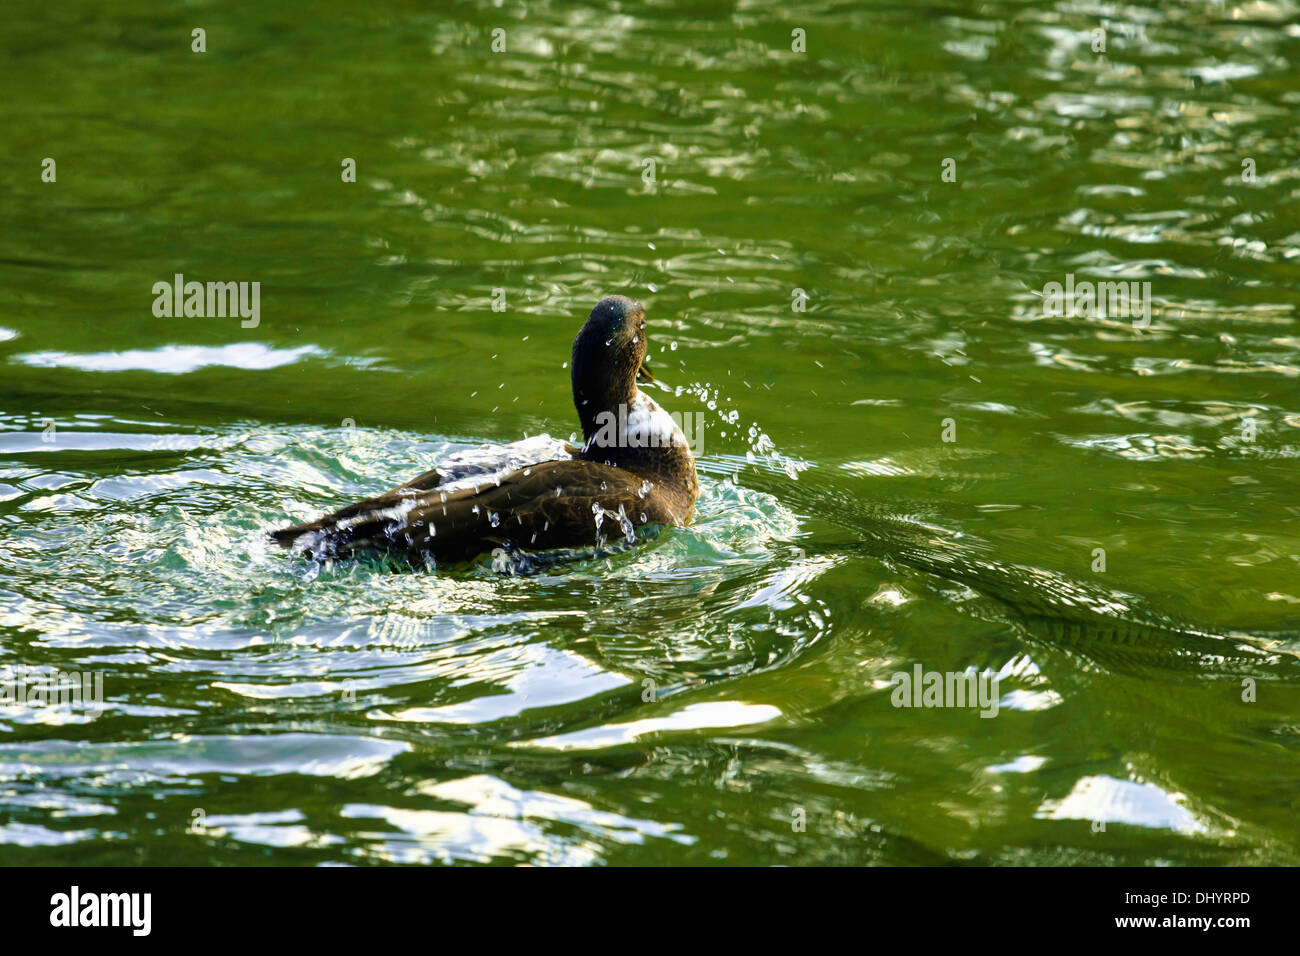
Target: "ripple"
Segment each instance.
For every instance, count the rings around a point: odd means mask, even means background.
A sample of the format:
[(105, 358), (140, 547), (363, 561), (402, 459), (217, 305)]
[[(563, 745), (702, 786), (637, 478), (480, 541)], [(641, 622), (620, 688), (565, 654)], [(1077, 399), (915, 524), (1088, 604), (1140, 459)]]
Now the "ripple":
[(648, 718), (623, 724), (612, 724), (529, 741), (516, 745), (557, 750), (586, 750), (601, 749), (633, 743), (643, 736), (690, 730), (742, 727), (767, 723), (780, 717), (782, 711), (771, 705), (750, 704), (737, 701), (717, 701), (690, 705), (682, 710), (661, 718)]
[(154, 782), (208, 773), (229, 773), (253, 775), (292, 773), (347, 779), (374, 775), (397, 754), (409, 750), (409, 745), (400, 742), (322, 734), (291, 733), (260, 736), (196, 736), (167, 741), (89, 745), (77, 742), (52, 740), (36, 744), (0, 744), (0, 778), (8, 781), (33, 777), (48, 779), (106, 776), (120, 781)]
[(149, 350), (134, 349), (119, 352), (73, 353), (54, 351), (27, 353), (15, 356), (13, 360), (33, 367), (78, 369), (83, 371), (108, 372), (139, 370), (170, 374), (186, 374), (205, 367), (222, 366), (251, 370), (271, 369), (298, 362), (309, 357), (322, 357), (329, 354), (313, 345), (287, 349), (276, 349), (260, 343), (239, 343), (222, 346), (164, 346)]
[(1084, 820), (1105, 823), (1119, 823), (1151, 828), (1159, 828), (1191, 833), (1203, 833), (1208, 828), (1183, 805), (1184, 795), (1165, 791), (1155, 784), (1117, 779), (1103, 775), (1079, 778), (1069, 794), (1062, 799), (1045, 801), (1035, 816), (1041, 819), (1058, 820)]

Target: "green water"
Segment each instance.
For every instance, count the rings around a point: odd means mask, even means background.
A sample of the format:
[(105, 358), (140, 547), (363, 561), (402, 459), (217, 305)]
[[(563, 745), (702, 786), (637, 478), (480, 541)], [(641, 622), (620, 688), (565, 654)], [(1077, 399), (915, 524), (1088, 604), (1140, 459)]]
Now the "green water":
[[(0, 39), (0, 664), (7, 674), (102, 673), (102, 708), (0, 703), (0, 862), (105, 864), (534, 862), (610, 864), (1295, 864), (1300, 708), (1300, 548), (1295, 466), (1300, 450), (1300, 122), (1300, 5), (1273, 2), (878, 4), (528, 3), (40, 4), (19, 0)], [(705, 417), (696, 523), (634, 550), (513, 577), (482, 563), (418, 574), (353, 563), (320, 568), (266, 547), (263, 530), (393, 486), (460, 448), (576, 429), (565, 365), (573, 336), (596, 299), (617, 291), (644, 301), (661, 404)], [(916, 668), (998, 675), (997, 716), (961, 707), (895, 708), (892, 675)], [(153, 284), (186, 279), (260, 283), (260, 319), (155, 316)], [(1152, 318), (1044, 316), (1044, 285), (1076, 280), (1150, 282)]]

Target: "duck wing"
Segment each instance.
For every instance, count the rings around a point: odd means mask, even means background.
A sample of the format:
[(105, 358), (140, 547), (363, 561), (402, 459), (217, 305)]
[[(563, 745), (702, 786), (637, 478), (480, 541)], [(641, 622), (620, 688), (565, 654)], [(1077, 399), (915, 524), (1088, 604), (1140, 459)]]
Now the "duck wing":
[(690, 520), (690, 507), (661, 492), (653, 480), (627, 470), (579, 459), (546, 461), (499, 476), (493, 475), (477, 486), (426, 489), (404, 486), (380, 496), (348, 506), (318, 520), (273, 532), (272, 537), (284, 547), (300, 547), (318, 556), (346, 556), (365, 551), (434, 556), (446, 560), (462, 560), (499, 546), (533, 550), (589, 546), (631, 535), (642, 525), (682, 524)]
[(552, 439), (546, 435), (540, 435), (505, 445), (488, 445), (459, 452), (448, 457), (435, 468), (419, 475), (394, 489), (349, 505), (318, 520), (298, 524), (271, 532), (271, 537), (287, 548), (302, 535), (320, 532), (347, 519), (402, 506), (412, 498), (412, 492), (456, 489), (491, 482), (527, 465), (579, 455), (579, 450), (570, 444)]
[(490, 444), (463, 450), (449, 456), (434, 469), (404, 484), (401, 488), (432, 489), (436, 487), (445, 488), (450, 485), (485, 480), (490, 476), (498, 477), (533, 464), (579, 456), (579, 450), (568, 443), (553, 439), (548, 435), (542, 434), (504, 445)]

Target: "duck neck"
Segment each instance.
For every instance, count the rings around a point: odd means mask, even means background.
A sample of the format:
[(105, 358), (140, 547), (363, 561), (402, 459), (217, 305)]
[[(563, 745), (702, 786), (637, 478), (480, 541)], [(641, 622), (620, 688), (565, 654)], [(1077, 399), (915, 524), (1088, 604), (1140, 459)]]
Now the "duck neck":
[(629, 417), (637, 406), (640, 393), (633, 385), (631, 390), (621, 394), (605, 395), (599, 401), (591, 400), (584, 403), (584, 397), (574, 395), (583, 432), (583, 453), (594, 460), (616, 460), (626, 444)]
[(686, 438), (679, 425), (648, 396), (633, 387), (627, 401), (606, 405), (588, 419), (584, 416), (584, 443), (580, 457), (591, 461), (626, 468), (637, 473), (691, 485), (695, 483), (694, 461)]

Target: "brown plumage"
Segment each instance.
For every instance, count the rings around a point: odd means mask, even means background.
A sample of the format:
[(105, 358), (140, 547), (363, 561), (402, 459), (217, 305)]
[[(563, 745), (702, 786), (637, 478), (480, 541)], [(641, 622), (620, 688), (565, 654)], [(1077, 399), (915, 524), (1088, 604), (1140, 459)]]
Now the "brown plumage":
[(633, 536), (637, 529), (690, 523), (699, 489), (693, 458), (681, 429), (636, 385), (638, 378), (653, 380), (643, 366), (646, 352), (645, 315), (640, 304), (619, 295), (598, 302), (574, 341), (571, 366), (573, 395), (585, 439), (581, 449), (568, 446), (571, 457), (544, 461), (504, 473), (457, 474), (454, 469), (432, 470), (387, 493), (347, 506), (320, 519), (271, 532), (283, 547), (299, 547), (319, 557), (375, 552), (457, 561), (497, 548), (533, 551), (590, 546)]

